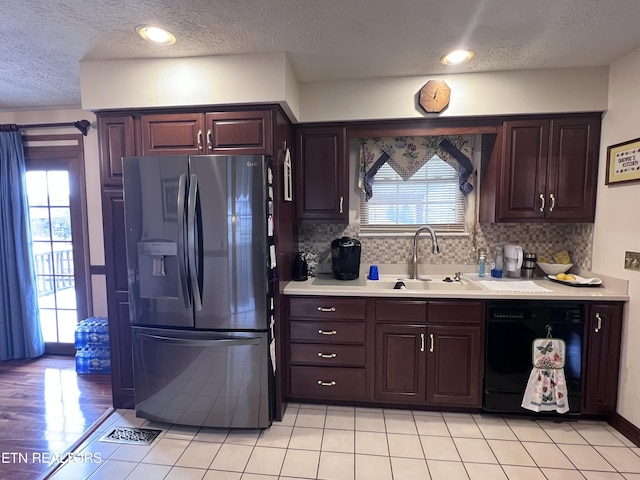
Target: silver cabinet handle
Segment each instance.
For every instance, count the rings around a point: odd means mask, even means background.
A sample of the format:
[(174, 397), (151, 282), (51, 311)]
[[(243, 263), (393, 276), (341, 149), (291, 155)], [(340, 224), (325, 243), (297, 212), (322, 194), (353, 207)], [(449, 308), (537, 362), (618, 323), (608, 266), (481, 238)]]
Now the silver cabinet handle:
[(434, 335), (432, 334), (430, 334), (430, 345), (429, 352), (434, 352)]
[(335, 312), (336, 310), (336, 308), (334, 307), (325, 308), (327, 307), (320, 307), (320, 305), (317, 309), (318, 311), (323, 312)]
[(423, 352), (425, 351), (425, 335), (420, 333), (421, 343), (420, 351)]
[(212, 151), (213, 149), (213, 142), (212, 131), (213, 130), (209, 129), (207, 131), (207, 146), (209, 151)]
[(344, 210), (343, 209), (344, 198), (345, 197), (341, 196), (339, 198), (339, 213), (342, 214)]
[(602, 327), (602, 319), (599, 313), (596, 313), (595, 315), (597, 322), (597, 324), (594, 331), (598, 334)]
[(329, 330), (331, 331), (319, 329), (318, 332), (319, 334), (326, 335), (336, 335), (337, 333), (337, 331), (335, 330)]
[(327, 359), (332, 358), (336, 358), (337, 356), (337, 354), (335, 353), (327, 354), (321, 353), (323, 352), (318, 352), (318, 357)]
[(552, 192), (550, 195), (551, 203), (551, 205), (549, 211), (551, 212), (554, 210), (556, 202), (555, 196)]
[(203, 150), (202, 137), (202, 131), (200, 128), (197, 133), (197, 146), (199, 150)]
[(541, 193), (540, 192), (539, 197), (541, 201), (541, 206), (539, 210), (540, 212), (544, 212), (545, 204), (545, 198), (543, 194)]
[(318, 385), (323, 386), (335, 386), (336, 384), (336, 382), (335, 381), (331, 381), (327, 382), (327, 381), (318, 380), (317, 383)]

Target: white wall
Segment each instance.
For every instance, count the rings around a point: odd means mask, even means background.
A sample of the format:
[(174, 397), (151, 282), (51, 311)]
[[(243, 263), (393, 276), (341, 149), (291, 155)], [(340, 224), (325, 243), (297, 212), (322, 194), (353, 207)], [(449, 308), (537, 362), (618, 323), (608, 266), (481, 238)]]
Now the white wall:
[(636, 426), (640, 428), (640, 350), (637, 343), (640, 338), (640, 272), (624, 269), (624, 254), (626, 250), (640, 252), (640, 225), (637, 207), (640, 203), (640, 182), (606, 186), (604, 182), (605, 176), (607, 146), (638, 138), (640, 134), (638, 126), (638, 113), (640, 109), (640, 94), (637, 86), (640, 75), (640, 48), (610, 66), (609, 87), (609, 109), (603, 119), (597, 207), (594, 232), (593, 271), (629, 280), (629, 300), (623, 331), (623, 339), (618, 407), (618, 413)]
[(82, 108), (91, 110), (170, 106), (209, 105), (288, 102), (290, 106), (297, 109), (297, 84), (291, 81), (290, 66), (284, 53), (266, 54), (226, 55), (207, 57), (97, 61), (84, 61), (80, 63)]
[[(0, 124), (16, 124), (20, 125), (74, 122), (83, 119), (90, 121), (92, 125), (86, 137), (83, 137), (85, 166), (86, 188), (90, 265), (104, 266), (104, 249), (103, 240), (100, 173), (99, 166), (97, 131), (95, 129), (95, 115), (91, 112), (78, 109), (61, 109), (55, 110), (8, 112), (0, 112)], [(91, 285), (93, 304), (93, 314), (107, 316), (106, 299), (106, 284), (104, 275), (92, 275), (91, 280)], [(54, 129), (27, 129), (24, 133), (33, 134), (79, 134), (79, 130), (73, 127), (62, 127)]]
[[(600, 67), (522, 71), (486, 72), (469, 74), (398, 77), (315, 83), (298, 83), (285, 53), (165, 59), (86, 61), (80, 63), (82, 102), (83, 109), (95, 110), (171, 106), (261, 103), (280, 103), (293, 122), (389, 119), (567, 112), (604, 111), (607, 107), (608, 68)], [(440, 114), (426, 114), (418, 104), (419, 90), (430, 79), (444, 79), (452, 90), (450, 106)]]
[[(388, 78), (320, 83), (304, 83), (300, 85), (300, 122), (318, 121), (361, 120), (400, 118), (418, 118), (540, 113), (602, 111), (607, 109), (608, 68), (604, 67), (490, 72), (467, 74)], [(440, 114), (428, 114), (418, 105), (418, 94), (423, 85), (430, 79), (443, 79), (451, 89), (450, 105)]]

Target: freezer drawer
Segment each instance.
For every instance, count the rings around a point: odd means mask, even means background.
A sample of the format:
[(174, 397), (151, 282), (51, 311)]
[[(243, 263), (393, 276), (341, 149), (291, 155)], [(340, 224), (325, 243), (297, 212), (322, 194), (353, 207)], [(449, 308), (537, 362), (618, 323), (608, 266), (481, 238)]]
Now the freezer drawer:
[(271, 422), (270, 366), (268, 358), (268, 337), (266, 332), (232, 332), (186, 331), (140, 327), (133, 326), (134, 386), (136, 416), (151, 420), (184, 425), (243, 428), (266, 428)]

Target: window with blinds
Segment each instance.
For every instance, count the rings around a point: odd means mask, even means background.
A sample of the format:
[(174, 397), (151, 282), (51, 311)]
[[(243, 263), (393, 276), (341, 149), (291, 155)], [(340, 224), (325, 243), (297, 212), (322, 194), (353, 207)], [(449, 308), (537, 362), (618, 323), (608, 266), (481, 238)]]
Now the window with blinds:
[(418, 225), (428, 224), (440, 232), (465, 232), (465, 199), (458, 185), (458, 173), (454, 168), (435, 155), (408, 180), (404, 181), (386, 162), (374, 176), (373, 195), (367, 203), (364, 192), (361, 196), (361, 231), (378, 232), (398, 232), (411, 229)]

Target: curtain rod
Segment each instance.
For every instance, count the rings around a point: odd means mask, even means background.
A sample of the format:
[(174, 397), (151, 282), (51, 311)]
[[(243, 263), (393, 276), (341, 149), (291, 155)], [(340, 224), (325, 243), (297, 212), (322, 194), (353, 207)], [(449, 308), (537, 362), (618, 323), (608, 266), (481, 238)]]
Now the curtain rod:
[(22, 125), (17, 125), (18, 129), (47, 128), (64, 127), (72, 126), (78, 129), (86, 137), (91, 124), (88, 120), (83, 119), (75, 122), (59, 123), (38, 124)]

